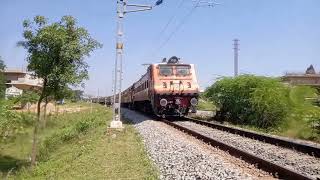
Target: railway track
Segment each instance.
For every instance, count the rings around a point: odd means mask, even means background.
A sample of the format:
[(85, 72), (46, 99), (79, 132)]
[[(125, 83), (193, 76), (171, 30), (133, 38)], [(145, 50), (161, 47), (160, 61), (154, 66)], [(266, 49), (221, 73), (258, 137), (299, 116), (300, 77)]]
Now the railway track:
[(300, 143), (288, 140), (275, 137), (250, 131), (245, 130), (219, 124), (218, 123), (208, 122), (192, 118), (188, 118), (186, 117), (182, 119), (188, 121), (189, 121), (202, 125), (219, 130), (224, 131), (242, 136), (267, 143), (286, 148), (292, 149), (296, 151), (308, 154), (315, 157), (320, 158), (320, 148), (318, 147), (302, 143)]
[(283, 179), (319, 179), (314, 177), (308, 176), (304, 174), (277, 164), (268, 160), (267, 160), (247, 151), (245, 151), (240, 148), (238, 148), (215, 138), (210, 137), (203, 134), (198, 131), (186, 127), (175, 122), (164, 119), (159, 119), (162, 121), (167, 124), (192, 136), (220, 149), (229, 152), (229, 154), (233, 156), (241, 159), (251, 164), (253, 164), (258, 168), (270, 173), (274, 175), (275, 177)]

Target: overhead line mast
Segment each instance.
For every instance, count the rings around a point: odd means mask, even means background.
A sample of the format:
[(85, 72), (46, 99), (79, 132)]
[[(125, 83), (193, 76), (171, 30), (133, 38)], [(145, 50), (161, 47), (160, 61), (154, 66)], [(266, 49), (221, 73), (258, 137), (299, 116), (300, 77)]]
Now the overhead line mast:
[(239, 44), (239, 40), (237, 39), (232, 40), (234, 41), (234, 49), (233, 47), (234, 51), (234, 77), (238, 76), (238, 60)]
[[(136, 12), (150, 10), (154, 7), (147, 5), (131, 4), (127, 4), (127, 0), (117, 0), (117, 26), (116, 51), (115, 66), (113, 86), (113, 117), (112, 121), (110, 125), (110, 128), (122, 128), (121, 115), (121, 100), (122, 72), (123, 50), (124, 46), (123, 39), (124, 32), (123, 34), (123, 23), (124, 17), (126, 13)], [(154, 6), (158, 6), (158, 5), (162, 4), (163, 0), (158, 0), (155, 4)], [(137, 9), (127, 10), (128, 7), (138, 8)]]

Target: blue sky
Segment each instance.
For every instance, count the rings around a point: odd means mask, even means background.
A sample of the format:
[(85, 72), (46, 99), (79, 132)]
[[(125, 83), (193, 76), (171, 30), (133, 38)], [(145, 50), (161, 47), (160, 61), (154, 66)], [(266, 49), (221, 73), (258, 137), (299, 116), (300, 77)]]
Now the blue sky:
[[(163, 48), (158, 48), (177, 27), (195, 4), (192, 0), (185, 0), (179, 9), (178, 4), (183, 0), (165, 0), (162, 5), (153, 9), (152, 11), (128, 14), (125, 19), (124, 27), (125, 31), (124, 80), (124, 87), (128, 86), (140, 77), (145, 70), (143, 63), (157, 63), (164, 57), (169, 57), (175, 55), (182, 58), (185, 63), (194, 63), (197, 68), (198, 80), (202, 88), (207, 87), (217, 77), (221, 75), (226, 76), (233, 74), (233, 60), (232, 39), (236, 38), (240, 39), (239, 65), (240, 73), (250, 73), (271, 76), (279, 76), (288, 71), (304, 71), (308, 65), (313, 64), (318, 72), (320, 71), (320, 0), (314, 0), (232, 0), (217, 0), (221, 5), (212, 8), (199, 6), (178, 30)], [(31, 19), (36, 15), (44, 15), (51, 21), (57, 21), (64, 15), (71, 15), (78, 19), (79, 25), (88, 29), (92, 36), (104, 45), (102, 49), (94, 51), (91, 57), (87, 58), (90, 68), (90, 80), (86, 82), (85, 92), (92, 94), (97, 94), (99, 88), (100, 95), (111, 94), (112, 72), (115, 55), (116, 9), (116, 0), (30, 0), (26, 1), (18, 0), (0, 0), (0, 54), (8, 67), (20, 68), (26, 66), (25, 58), (27, 53), (24, 49), (16, 47), (16, 42), (22, 39), (22, 20)], [(130, 3), (154, 4), (155, 0), (129, 0)], [(175, 17), (164, 33), (159, 34), (172, 15)]]

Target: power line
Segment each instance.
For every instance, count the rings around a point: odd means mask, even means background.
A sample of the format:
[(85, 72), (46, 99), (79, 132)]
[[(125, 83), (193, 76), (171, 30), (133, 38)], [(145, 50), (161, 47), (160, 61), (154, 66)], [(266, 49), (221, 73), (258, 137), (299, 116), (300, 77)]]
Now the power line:
[(153, 54), (154, 56), (156, 53), (156, 52), (163, 48), (175, 34), (182, 26), (183, 25), (186, 23), (188, 18), (191, 17), (191, 16), (199, 4), (201, 0), (198, 0), (198, 3), (194, 6), (193, 6), (189, 12), (176, 27), (167, 38), (156, 50)]
[[(157, 44), (157, 43), (161, 38), (165, 32), (168, 28), (169, 26), (177, 16), (178, 13), (177, 12), (182, 6), (184, 4), (185, 0), (181, 0), (176, 8), (171, 14), (170, 18), (169, 19), (162, 29), (161, 30), (153, 40), (152, 44)], [(148, 55), (153, 56), (154, 54), (154, 53), (151, 48), (151, 53), (150, 51), (147, 55), (146, 53), (146, 57), (148, 57)]]
[(179, 29), (186, 23), (188, 18), (191, 17), (191, 16), (197, 7), (200, 5), (201, 1), (202, 0), (198, 0), (196, 4), (191, 8), (188, 14), (186, 14), (182, 20), (171, 33), (159, 47), (153, 52), (152, 56), (156, 55), (156, 53), (166, 45)]
[[(164, 27), (160, 32), (158, 36), (158, 37), (162, 37), (161, 36), (166, 30), (176, 16), (177, 15), (177, 11), (174, 11), (169, 19), (169, 20), (165, 25)], [(180, 9), (184, 3), (185, 1), (186, 0), (181, 0), (177, 8), (178, 9)]]

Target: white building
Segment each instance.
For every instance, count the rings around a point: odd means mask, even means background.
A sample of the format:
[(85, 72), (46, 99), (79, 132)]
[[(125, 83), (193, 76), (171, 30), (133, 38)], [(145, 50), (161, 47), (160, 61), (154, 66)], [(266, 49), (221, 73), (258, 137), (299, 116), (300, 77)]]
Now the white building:
[(33, 76), (32, 73), (21, 70), (15, 69), (7, 69), (4, 71), (4, 75), (6, 80), (6, 87), (7, 87), (5, 97), (21, 95), (23, 91), (24, 90), (40, 90), (42, 86), (42, 80)]

